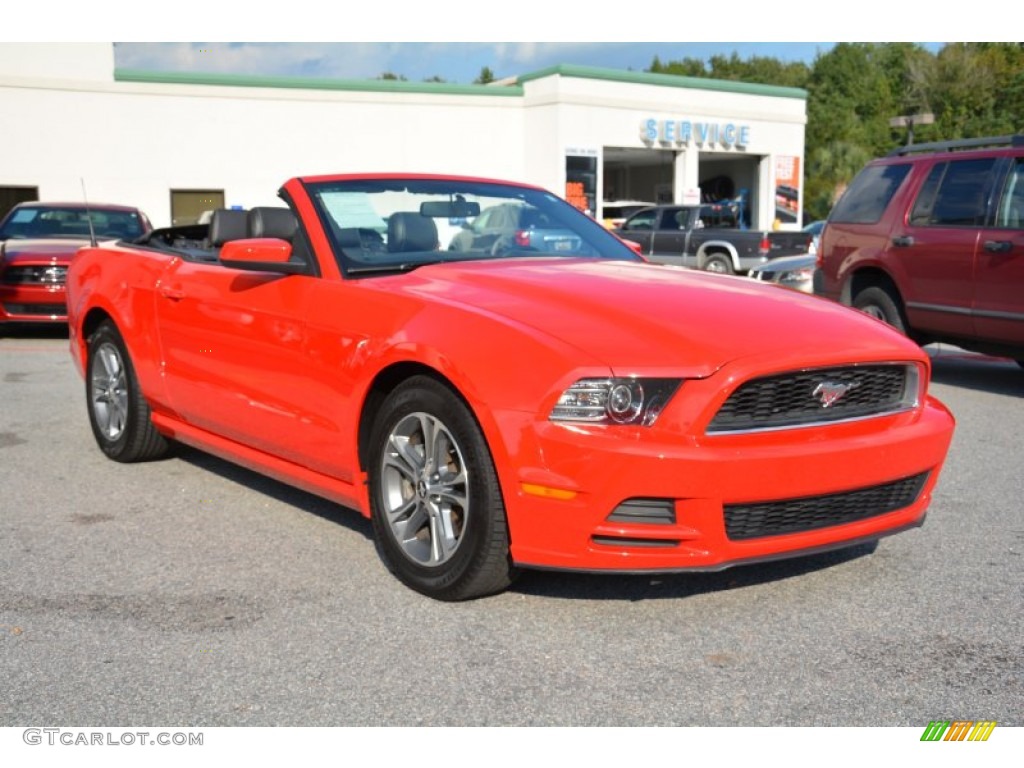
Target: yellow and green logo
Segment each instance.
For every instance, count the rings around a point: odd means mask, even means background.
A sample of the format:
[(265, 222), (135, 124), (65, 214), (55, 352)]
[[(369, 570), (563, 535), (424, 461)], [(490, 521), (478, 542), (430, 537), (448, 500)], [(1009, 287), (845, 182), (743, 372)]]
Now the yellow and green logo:
[(931, 721), (921, 736), (921, 741), (987, 741), (997, 724), (996, 721)]

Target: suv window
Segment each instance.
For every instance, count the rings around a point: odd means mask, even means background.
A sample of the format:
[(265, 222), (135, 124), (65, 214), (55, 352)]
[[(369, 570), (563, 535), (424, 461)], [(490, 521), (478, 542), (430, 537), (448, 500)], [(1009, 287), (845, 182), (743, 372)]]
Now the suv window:
[(860, 224), (871, 224), (879, 221), (893, 196), (910, 171), (911, 164), (890, 164), (884, 165), (868, 166), (855, 178), (832, 212), (830, 220), (836, 222)]
[(996, 220), (996, 227), (1019, 229), (1024, 228), (1024, 159), (1018, 157), (1007, 178), (1002, 194)]
[(918, 196), (910, 217), (910, 224), (917, 226), (981, 226), (985, 225), (987, 194), (996, 158), (976, 159), (938, 163), (933, 167)]

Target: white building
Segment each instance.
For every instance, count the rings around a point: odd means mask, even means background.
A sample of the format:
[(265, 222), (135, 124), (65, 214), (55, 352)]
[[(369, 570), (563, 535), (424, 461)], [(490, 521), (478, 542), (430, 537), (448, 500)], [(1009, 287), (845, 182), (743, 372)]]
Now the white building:
[(448, 173), (525, 181), (556, 191), (601, 217), (603, 200), (626, 199), (672, 202), (745, 198), (750, 226), (769, 229), (777, 218), (793, 228), (799, 221), (807, 94), (799, 89), (563, 65), (487, 86), (387, 81), (343, 81), (299, 78), (140, 72), (115, 68), (113, 44), (4, 43), (0, 45), (0, 92), (5, 114), (0, 151), (0, 215), (20, 199), (81, 200), (84, 185), (90, 201), (138, 205), (157, 226), (194, 221), (202, 209), (280, 204), (275, 192), (286, 179), (296, 175), (379, 171)]

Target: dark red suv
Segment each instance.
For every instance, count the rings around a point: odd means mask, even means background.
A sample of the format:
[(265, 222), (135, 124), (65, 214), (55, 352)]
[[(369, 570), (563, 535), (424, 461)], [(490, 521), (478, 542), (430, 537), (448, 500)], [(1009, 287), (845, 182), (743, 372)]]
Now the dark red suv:
[(1024, 368), (1024, 135), (905, 146), (865, 166), (831, 212), (821, 240), (816, 291), (888, 322), (922, 344), (942, 341), (980, 352), (1014, 357)]

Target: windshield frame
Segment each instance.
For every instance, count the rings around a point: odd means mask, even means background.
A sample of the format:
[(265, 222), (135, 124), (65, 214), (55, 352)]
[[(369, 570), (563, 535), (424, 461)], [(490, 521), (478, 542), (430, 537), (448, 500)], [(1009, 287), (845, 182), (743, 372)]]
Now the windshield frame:
[[(303, 179), (304, 187), (314, 207), (343, 276), (360, 278), (404, 272), (431, 264), (504, 259), (508, 257), (550, 258), (581, 258), (641, 262), (642, 258), (600, 223), (552, 193), (536, 187), (508, 182), (449, 176), (375, 176)], [(401, 251), (389, 250), (388, 238), (396, 231), (391, 214), (418, 219), (417, 213), (433, 220), (437, 233), (436, 247)], [(448, 218), (425, 213), (422, 204), (467, 208), (472, 215)], [(518, 206), (522, 206), (521, 220), (526, 229), (519, 230), (520, 242), (509, 242), (510, 213)], [(486, 236), (475, 222), (499, 219), (504, 223)], [(398, 201), (405, 201), (403, 211), (393, 207)], [(543, 227), (535, 225), (538, 220), (546, 223)]]

